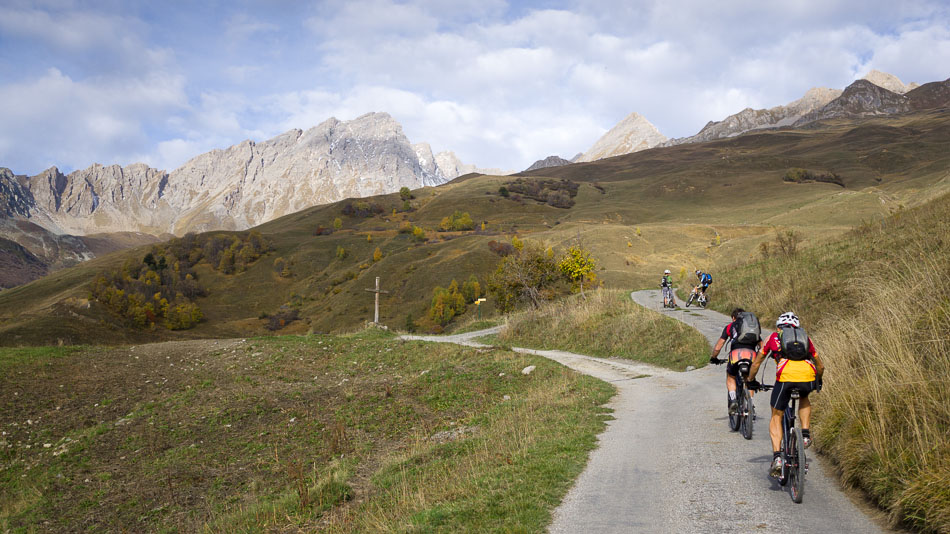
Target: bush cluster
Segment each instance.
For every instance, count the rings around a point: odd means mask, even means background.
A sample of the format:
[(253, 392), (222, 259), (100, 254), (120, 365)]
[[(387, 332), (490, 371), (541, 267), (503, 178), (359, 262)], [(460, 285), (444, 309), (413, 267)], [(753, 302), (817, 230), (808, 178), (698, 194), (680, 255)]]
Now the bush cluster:
[(489, 249), (494, 253), (500, 256), (504, 257), (515, 252), (514, 246), (509, 243), (499, 242), (494, 240), (490, 240), (488, 244)]
[[(579, 183), (567, 180), (536, 180), (520, 178), (508, 183), (503, 187), (509, 194), (516, 193), (536, 201), (546, 203), (551, 206), (566, 209), (572, 207), (575, 203), (574, 198), (577, 194)], [(513, 198), (508, 195), (502, 194), (502, 196)]]
[(818, 173), (808, 170), (800, 168), (789, 168), (783, 177), (783, 181), (789, 182), (800, 183), (817, 182), (832, 183), (844, 187), (845, 185), (840, 176), (836, 172), (824, 173)]
[(537, 308), (545, 301), (551, 300), (557, 296), (570, 293), (575, 288), (591, 287), (595, 281), (593, 270), (595, 262), (590, 256), (590, 252), (576, 244), (558, 258), (553, 249), (545, 247), (538, 243), (526, 242), (520, 247), (513, 247), (514, 252), (502, 258), (488, 282), (488, 288), (494, 299), (498, 310), (506, 314), (525, 302)]
[(381, 214), (385, 211), (383, 207), (376, 203), (371, 203), (361, 200), (345, 203), (342, 209), (343, 215), (365, 218), (371, 217), (375, 215)]
[(300, 318), (298, 309), (287, 305), (282, 305), (276, 314), (266, 316), (267, 321), (265, 328), (272, 331), (280, 330), (294, 321)]
[(201, 321), (203, 314), (193, 299), (206, 295), (206, 291), (199, 283), (193, 267), (200, 263), (208, 264), (212, 269), (228, 274), (244, 270), (270, 249), (269, 243), (259, 231), (252, 231), (239, 234), (219, 234), (197, 235), (190, 233), (161, 245), (156, 245), (140, 260), (128, 259), (119, 270), (101, 274), (94, 279), (90, 289), (91, 299), (101, 303), (114, 313), (141, 327), (160, 325), (173, 330), (191, 328)]
[(474, 229), (475, 225), (469, 213), (456, 210), (450, 217), (444, 217), (441, 221), (439, 227), (439, 231), (468, 231)]
[(194, 272), (177, 261), (171, 262), (163, 255), (156, 262), (154, 253), (148, 253), (142, 261), (127, 260), (121, 269), (96, 277), (91, 286), (91, 298), (101, 303), (114, 313), (130, 320), (137, 326), (144, 327), (159, 324), (171, 330), (187, 329), (196, 325), (202, 318), (201, 310), (190, 298), (205, 295), (205, 290), (198, 284)]

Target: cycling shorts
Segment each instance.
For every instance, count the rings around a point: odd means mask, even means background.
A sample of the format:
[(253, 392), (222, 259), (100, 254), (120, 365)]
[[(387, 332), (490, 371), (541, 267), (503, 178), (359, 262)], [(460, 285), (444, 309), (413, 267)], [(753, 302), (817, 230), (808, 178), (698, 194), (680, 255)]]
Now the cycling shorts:
[(809, 393), (815, 389), (815, 382), (776, 382), (772, 391), (770, 402), (771, 407), (778, 410), (783, 411), (788, 407), (792, 390), (796, 389), (800, 389), (800, 398), (807, 398)]
[(726, 374), (738, 378), (739, 366), (740, 361), (745, 361), (751, 363), (751, 362), (755, 355), (755, 351), (750, 349), (741, 348), (730, 351), (726, 367)]
[(710, 284), (700, 284), (700, 291), (704, 293), (708, 288)]

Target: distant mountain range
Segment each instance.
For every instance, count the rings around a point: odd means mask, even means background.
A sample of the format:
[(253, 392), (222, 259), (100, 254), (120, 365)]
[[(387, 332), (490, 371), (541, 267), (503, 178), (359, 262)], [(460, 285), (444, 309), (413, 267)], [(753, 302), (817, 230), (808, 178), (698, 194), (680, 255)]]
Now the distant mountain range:
[(894, 75), (874, 70), (844, 90), (825, 88), (812, 88), (801, 98), (786, 105), (756, 110), (747, 108), (720, 121), (710, 121), (695, 135), (683, 138), (666, 139), (646, 118), (636, 113), (629, 115), (604, 135), (586, 152), (574, 161), (583, 162), (630, 153), (658, 146), (672, 146), (732, 137), (756, 129), (792, 126), (798, 127), (815, 121), (838, 117), (857, 117), (939, 107), (948, 105), (948, 82), (935, 82), (921, 86), (915, 83), (905, 84)]
[[(246, 141), (223, 150), (216, 150), (197, 156), (169, 173), (140, 163), (126, 166), (95, 164), (67, 175), (53, 167), (31, 178), (0, 167), (0, 238), (18, 244), (0, 247), (0, 265), (21, 265), (30, 275), (70, 265), (101, 253), (189, 232), (245, 229), (306, 208), (351, 197), (360, 197), (439, 185), (467, 173), (509, 174), (497, 169), (480, 169), (460, 161), (451, 151), (434, 154), (427, 143), (410, 144), (399, 123), (386, 113), (369, 113), (350, 121), (328, 120), (308, 130), (292, 130), (264, 142)], [(809, 90), (802, 98), (786, 105), (762, 110), (745, 109), (722, 120), (709, 123), (693, 137), (668, 139), (642, 115), (633, 112), (572, 161), (587, 162), (653, 148), (722, 139), (763, 128), (798, 127), (820, 120), (897, 113), (950, 105), (950, 80), (925, 84), (905, 84), (890, 74), (873, 71), (844, 90), (817, 88)], [(532, 165), (528, 170), (570, 164), (568, 160), (553, 155)], [(23, 276), (9, 276), (7, 280), (24, 280)], [(11, 284), (0, 279), (0, 289)]]
[[(170, 173), (139, 164), (125, 166), (96, 164), (66, 175), (54, 167), (32, 177), (14, 174), (10, 169), (0, 168), (0, 238), (10, 239), (53, 268), (96, 256), (94, 252), (74, 235), (104, 234), (103, 241), (112, 233), (126, 246), (147, 242), (156, 236), (215, 230), (240, 230), (316, 205), (353, 197), (362, 197), (398, 191), (401, 187), (416, 188), (440, 185), (460, 175), (475, 172), (495, 172), (462, 163), (453, 152), (433, 153), (428, 143), (411, 144), (399, 124), (387, 113), (370, 113), (347, 122), (331, 118), (308, 131), (292, 130), (264, 142), (245, 141), (229, 148), (201, 154)], [(141, 233), (142, 239), (129, 239), (129, 232)]]

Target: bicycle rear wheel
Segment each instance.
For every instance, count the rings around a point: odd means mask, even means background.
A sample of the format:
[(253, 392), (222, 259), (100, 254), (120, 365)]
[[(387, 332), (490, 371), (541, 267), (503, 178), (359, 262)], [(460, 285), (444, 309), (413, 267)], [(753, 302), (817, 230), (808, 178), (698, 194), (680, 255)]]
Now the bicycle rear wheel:
[(753, 435), (753, 412), (754, 408), (751, 393), (748, 388), (743, 388), (740, 404), (740, 418), (741, 416), (740, 430), (743, 437), (748, 440), (751, 440)]
[(789, 456), (788, 461), (792, 464), (789, 473), (791, 498), (796, 503), (801, 503), (803, 499), (805, 476), (805, 469), (806, 461), (801, 430), (796, 425), (792, 439), (790, 449), (791, 454)]
[[(739, 430), (741, 419), (740, 415), (741, 413), (741, 404), (734, 414), (732, 413), (729, 414), (729, 425), (731, 430), (735, 431)], [(727, 395), (727, 407), (731, 402)], [(739, 402), (738, 395), (737, 397), (737, 402)]]

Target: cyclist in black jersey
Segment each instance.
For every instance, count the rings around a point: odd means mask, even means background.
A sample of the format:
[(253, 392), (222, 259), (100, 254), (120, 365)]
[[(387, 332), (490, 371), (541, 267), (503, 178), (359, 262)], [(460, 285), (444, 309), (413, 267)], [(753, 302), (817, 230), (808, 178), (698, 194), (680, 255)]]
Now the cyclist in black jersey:
[[(731, 314), (732, 321), (724, 327), (721, 335), (714, 348), (710, 359), (710, 363), (718, 364), (727, 363), (726, 370), (726, 380), (729, 402), (729, 415), (734, 415), (738, 407), (736, 394), (737, 388), (736, 379), (743, 379), (738, 376), (739, 360), (748, 360), (750, 365), (761, 345), (761, 338), (755, 344), (742, 343), (737, 340), (737, 319), (745, 310), (741, 308), (735, 308)], [(728, 360), (719, 359), (718, 355), (727, 341), (731, 342)]]

